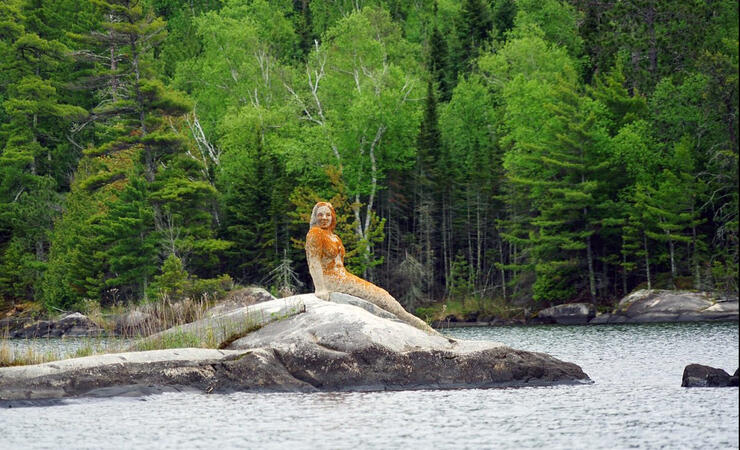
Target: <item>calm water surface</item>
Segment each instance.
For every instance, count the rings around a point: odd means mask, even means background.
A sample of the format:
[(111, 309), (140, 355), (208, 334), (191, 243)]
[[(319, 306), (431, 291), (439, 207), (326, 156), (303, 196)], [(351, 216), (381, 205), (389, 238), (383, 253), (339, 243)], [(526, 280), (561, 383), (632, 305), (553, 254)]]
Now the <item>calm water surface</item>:
[(733, 373), (738, 365), (738, 324), (691, 324), (609, 325), (590, 327), (545, 326), (520, 328), (471, 328), (450, 330), (448, 334), (461, 338), (496, 340), (521, 349), (547, 352), (559, 358), (579, 364), (595, 383), (590, 385), (507, 389), (317, 394), (255, 394), (207, 395), (196, 393), (170, 393), (140, 398), (90, 399), (69, 400), (58, 406), (0, 409), (0, 448), (216, 448), (295, 449), (382, 448), (401, 449), (556, 448), (571, 449), (658, 448), (737, 449), (739, 444), (738, 417), (738, 388), (680, 388), (682, 371), (688, 363), (702, 363)]

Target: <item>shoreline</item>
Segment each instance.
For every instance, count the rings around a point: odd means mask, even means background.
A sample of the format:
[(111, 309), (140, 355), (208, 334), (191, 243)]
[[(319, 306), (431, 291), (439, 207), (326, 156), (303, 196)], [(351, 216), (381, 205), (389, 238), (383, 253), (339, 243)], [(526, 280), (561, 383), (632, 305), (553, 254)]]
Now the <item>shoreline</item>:
[[(482, 312), (468, 312), (465, 317), (450, 314), (443, 319), (431, 320), (430, 325), (436, 329), (467, 327), (533, 326), (550, 324), (575, 325), (666, 323), (726, 321), (740, 322), (737, 297), (725, 297), (715, 293), (671, 290), (637, 290), (624, 297), (608, 312), (598, 312), (592, 303), (567, 303), (540, 309), (525, 315), (519, 313), (515, 318), (486, 315)], [(163, 323), (155, 323), (157, 311), (153, 310), (151, 305), (133, 305), (105, 324), (100, 323), (100, 314), (94, 319), (74, 311), (54, 317), (47, 314), (32, 314), (23, 309), (17, 309), (18, 314), (6, 314), (0, 321), (0, 339), (20, 339), (54, 337), (142, 337), (167, 328)], [(223, 299), (208, 305), (196, 305), (199, 309), (186, 315), (182, 313), (180, 304), (170, 305), (163, 315), (177, 319), (171, 326), (187, 322), (238, 306), (244, 306), (276, 299), (263, 289), (256, 287), (247, 287), (233, 291)]]
[(521, 327), (544, 326), (591, 326), (614, 325), (635, 325), (685, 323), (716, 323), (739, 322), (738, 318), (731, 318), (729, 319), (682, 320), (646, 321), (604, 322), (573, 323), (569, 324), (539, 321), (507, 321), (511, 323), (503, 323), (494, 321), (488, 322), (468, 322), (460, 321), (440, 322), (436, 321), (431, 323), (432, 327), (438, 330), (457, 328), (480, 328), (489, 327), (493, 328), (504, 327)]

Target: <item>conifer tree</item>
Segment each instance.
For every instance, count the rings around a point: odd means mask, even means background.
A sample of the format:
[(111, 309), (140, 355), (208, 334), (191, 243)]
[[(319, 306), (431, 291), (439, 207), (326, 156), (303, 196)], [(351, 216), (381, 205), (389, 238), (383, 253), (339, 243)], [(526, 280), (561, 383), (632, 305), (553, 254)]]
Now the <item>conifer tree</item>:
[(299, 47), (303, 55), (306, 56), (310, 53), (314, 46), (314, 42), (317, 38), (313, 30), (313, 22), (310, 4), (310, 0), (293, 0), (293, 6), (297, 13), (295, 16), (295, 23), (296, 31), (299, 36)]
[(692, 173), (693, 161), (689, 149), (689, 143), (684, 139), (675, 146), (671, 167), (663, 170), (654, 186), (647, 184), (639, 188), (636, 193), (636, 202), (643, 211), (644, 231), (646, 237), (659, 244), (661, 251), (656, 253), (656, 257), (669, 263), (672, 284), (675, 286), (676, 280), (682, 271), (679, 266), (679, 243), (690, 245), (691, 253), (683, 254), (682, 260), (686, 260), (688, 272), (692, 274), (696, 284), (701, 284), (699, 269), (699, 253), (703, 250), (697, 235), (696, 227), (702, 222), (698, 214), (697, 199), (701, 191), (701, 186)]
[(458, 21), (456, 23), (457, 30), (456, 37), (457, 46), (451, 54), (455, 55), (452, 80), (456, 80), (459, 74), (465, 73), (469, 71), (471, 62), (478, 56), (480, 47), (487, 41), (491, 34), (493, 24), (488, 5), (481, 0), (464, 0)]
[(517, 10), (517, 6), (515, 0), (497, 0), (493, 2), (492, 13), (492, 18), (493, 26), (497, 39), (503, 40), (507, 32), (511, 30), (514, 26)]
[(447, 43), (436, 24), (435, 24), (429, 37), (429, 53), (428, 70), (439, 89), (441, 101), (449, 101), (452, 91), (451, 86)]
[(100, 9), (106, 20), (101, 24), (104, 31), (75, 36), (88, 47), (75, 53), (79, 58), (96, 63), (95, 72), (84, 80), (86, 88), (95, 91), (102, 100), (78, 128), (93, 127), (96, 143), (85, 151), (89, 166), (97, 168), (81, 180), (80, 186), (94, 193), (113, 183), (137, 184), (123, 188), (122, 192), (137, 192), (129, 201), (140, 203), (132, 211), (117, 198), (107, 201), (99, 223), (101, 236), (110, 236), (103, 229), (118, 230), (130, 227), (138, 235), (103, 242), (92, 257), (106, 260), (102, 277), (105, 289), (116, 292), (124, 299), (137, 299), (147, 294), (147, 286), (163, 258), (173, 253), (184, 262), (193, 261), (200, 275), (211, 276), (218, 270), (218, 258), (214, 255), (231, 245), (216, 238), (209, 207), (216, 193), (215, 188), (202, 178), (200, 163), (188, 155), (186, 138), (177, 131), (177, 117), (191, 109), (191, 103), (176, 91), (170, 90), (154, 77), (152, 58), (153, 47), (165, 37), (165, 22), (160, 18), (156, 18), (137, 1), (123, 0), (106, 1), (92, 0)]
[[(104, 288), (111, 289), (123, 298), (131, 298), (135, 299), (146, 298), (146, 291), (153, 275), (159, 267), (157, 256), (158, 250), (158, 237), (154, 231), (154, 214), (149, 201), (146, 182), (141, 178), (130, 178), (126, 186), (117, 198), (108, 205), (108, 210), (93, 227), (93, 233), (101, 237), (100, 258), (108, 268), (103, 283)], [(106, 300), (109, 295), (105, 294), (103, 300)]]
[[(435, 199), (439, 197), (438, 188), (443, 182), (438, 175), (438, 166), (442, 150), (441, 135), (438, 124), (437, 107), (433, 83), (430, 79), (427, 84), (427, 91), (424, 112), (417, 141), (417, 152), (415, 177), (414, 226), (421, 251), (419, 260), (427, 273), (427, 283), (435, 279), (435, 233), (434, 218), (437, 212), (438, 205)], [(427, 284), (424, 290), (428, 293), (433, 287)]]
[(29, 298), (33, 296), (48, 256), (48, 235), (58, 206), (55, 159), (54, 154), (63, 138), (64, 128), (70, 120), (85, 115), (84, 109), (63, 102), (57, 89), (56, 70), (65, 59), (67, 48), (56, 39), (46, 38), (50, 31), (44, 22), (40, 4), (29, 4), (24, 11), (11, 4), (2, 6), (9, 21), (0, 24), (0, 37), (3, 41), (0, 62), (7, 83), (2, 104), (5, 113), (0, 128), (0, 137), (4, 143), (0, 151), (0, 255), (0, 296)]
[(281, 242), (280, 236), (282, 227), (280, 213), (283, 208), (280, 203), (287, 201), (287, 196), (280, 199), (281, 193), (279, 180), (283, 179), (282, 168), (275, 156), (265, 149), (261, 138), (262, 134), (258, 128), (254, 134), (250, 147), (241, 154), (228, 156), (219, 179), (223, 195), (222, 202), (224, 209), (224, 235), (236, 244), (226, 252), (231, 272), (237, 279), (246, 282), (259, 283), (282, 258), (289, 242)]
[(588, 86), (587, 90), (591, 97), (600, 102), (607, 108), (611, 122), (609, 129), (611, 136), (615, 134), (624, 126), (637, 120), (645, 118), (647, 114), (647, 103), (645, 99), (639, 92), (634, 90), (631, 95), (626, 87), (626, 79), (623, 73), (622, 64), (619, 60), (611, 71), (598, 74), (594, 77), (593, 85)]
[[(580, 286), (586, 285), (591, 299), (595, 301), (597, 293), (596, 288), (594, 238), (602, 218), (599, 210), (603, 207), (605, 190), (604, 175), (607, 164), (606, 159), (599, 149), (605, 147), (606, 137), (600, 105), (578, 94), (574, 88), (565, 83), (558, 86), (558, 102), (549, 106), (556, 120), (554, 128), (547, 133), (548, 142), (537, 150), (545, 180), (522, 180), (529, 186), (539, 182), (544, 190), (530, 197), (539, 212), (531, 222), (535, 227), (532, 243), (532, 251), (536, 261), (535, 271), (537, 276), (534, 286), (534, 294), (536, 299), (549, 301), (572, 297)], [(586, 280), (579, 274), (583, 262), (586, 266)]]

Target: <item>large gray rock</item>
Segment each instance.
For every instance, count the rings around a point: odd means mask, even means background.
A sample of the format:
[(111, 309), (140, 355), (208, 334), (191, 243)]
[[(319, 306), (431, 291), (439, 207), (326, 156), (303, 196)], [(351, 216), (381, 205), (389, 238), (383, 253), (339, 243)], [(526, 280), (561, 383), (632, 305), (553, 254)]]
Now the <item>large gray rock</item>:
[(260, 328), (235, 339), (240, 333), (222, 332), (224, 350), (187, 348), (103, 355), (31, 366), (0, 369), (0, 400), (8, 401), (88, 395), (102, 396), (152, 392), (170, 387), (187, 387), (209, 392), (225, 392), (238, 390), (315, 392), (322, 391), (370, 390), (547, 385), (590, 381), (578, 365), (558, 360), (546, 354), (516, 350), (494, 342), (453, 340), (437, 334), (432, 335), (399, 321), (380, 317), (354, 305), (323, 301), (310, 294), (254, 304), (248, 310), (210, 319), (210, 327), (204, 322), (168, 331), (174, 335), (185, 333), (218, 333), (214, 328), (241, 322), (251, 330), (253, 317), (261, 318)]
[(337, 292), (331, 292), (329, 296), (329, 301), (340, 304), (346, 304), (359, 307), (367, 311), (376, 316), (404, 323), (397, 316), (381, 308), (376, 305), (365, 300), (351, 295)]
[(438, 334), (432, 335), (399, 321), (386, 319), (372, 314), (361, 308), (330, 302), (324, 302), (310, 294), (301, 296), (307, 311), (287, 320), (270, 323), (259, 330), (233, 342), (229, 348), (234, 349), (272, 348), (288, 371), (297, 378), (321, 390), (367, 390), (503, 386), (508, 385), (548, 384), (588, 380), (578, 366), (560, 361), (544, 354), (515, 350), (496, 342), (452, 340)]
[(156, 329), (157, 320), (151, 312), (134, 309), (114, 318), (114, 330), (118, 335), (131, 336), (147, 334), (145, 330), (152, 330)]
[(540, 311), (537, 316), (543, 323), (552, 323), (569, 325), (580, 324), (587, 324), (591, 319), (595, 317), (595, 307), (587, 303), (572, 303), (553, 306)]
[(638, 290), (623, 298), (612, 313), (598, 315), (591, 320), (589, 324), (622, 323), (681, 322), (706, 321), (738, 321), (738, 299), (718, 298), (707, 292), (675, 291), (665, 290)]
[(10, 334), (10, 338), (19, 338), (23, 339), (34, 338), (61, 337), (65, 336), (70, 337), (79, 337), (98, 336), (105, 334), (105, 330), (98, 325), (86, 316), (78, 312), (75, 312), (64, 316), (57, 320), (41, 321), (34, 323), (29, 326), (17, 330)]
[(263, 288), (254, 286), (231, 290), (224, 299), (206, 311), (205, 316), (210, 317), (219, 316), (244, 307), (269, 301), (275, 300), (275, 297), (269, 292)]

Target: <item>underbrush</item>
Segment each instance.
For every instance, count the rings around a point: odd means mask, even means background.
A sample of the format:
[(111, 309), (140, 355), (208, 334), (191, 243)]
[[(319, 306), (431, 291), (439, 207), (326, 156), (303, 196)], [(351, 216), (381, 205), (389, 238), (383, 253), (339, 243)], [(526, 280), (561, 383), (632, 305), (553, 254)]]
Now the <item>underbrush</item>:
[(524, 317), (526, 312), (524, 308), (511, 305), (501, 298), (471, 298), (459, 299), (449, 298), (444, 301), (436, 303), (426, 307), (420, 307), (416, 309), (416, 315), (429, 322), (447, 320), (453, 317), (458, 321), (473, 321), (485, 319), (487, 322), (495, 318), (506, 320), (515, 319)]

